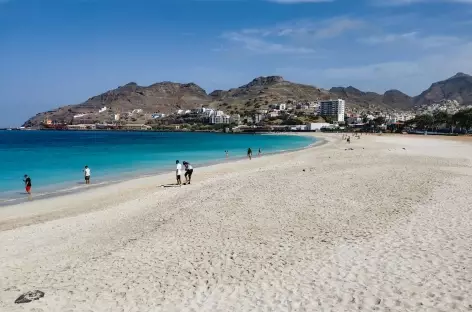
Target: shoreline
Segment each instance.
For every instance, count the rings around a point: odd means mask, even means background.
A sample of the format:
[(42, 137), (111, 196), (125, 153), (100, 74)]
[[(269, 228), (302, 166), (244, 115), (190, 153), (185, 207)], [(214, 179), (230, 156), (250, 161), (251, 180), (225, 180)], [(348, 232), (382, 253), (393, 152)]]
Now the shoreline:
[[(94, 192), (108, 192), (113, 188), (119, 188), (134, 185), (144, 185), (151, 181), (153, 182), (151, 188), (157, 188), (174, 183), (175, 179), (174, 173), (169, 173), (169, 171), (163, 169), (162, 171), (156, 173), (142, 174), (138, 176), (131, 176), (128, 178), (93, 184), (93, 179), (91, 185), (82, 184), (71, 189), (65, 189), (38, 195), (33, 194), (33, 199), (29, 200), (26, 193), (24, 197), (12, 200), (0, 201), (0, 231), (7, 229), (11, 229), (20, 226), (31, 224), (31, 222), (23, 220), (17, 224), (9, 225), (4, 224), (11, 221), (11, 216), (5, 221), (4, 217), (8, 216), (8, 212), (22, 205), (47, 205), (48, 201), (70, 197), (80, 198), (80, 196), (89, 196)], [(295, 153), (305, 150), (320, 147), (330, 142), (327, 138), (314, 135), (293, 133), (288, 135), (300, 136), (301, 135), (309, 137), (316, 140), (307, 146), (294, 149), (286, 150), (281, 150), (276, 152), (264, 153), (259, 157), (253, 155), (252, 161), (257, 161), (279, 155)], [(247, 157), (243, 156), (212, 161), (204, 163), (200, 166), (195, 165), (197, 172), (217, 170), (220, 166), (224, 166), (228, 164), (234, 165), (239, 163), (243, 163), (247, 161)], [(34, 210), (29, 211), (25, 214), (27, 219), (38, 218), (44, 221), (56, 220), (55, 216), (51, 218), (47, 215), (55, 214), (55, 210), (49, 211), (46, 209), (42, 209), (40, 214), (36, 214)], [(61, 217), (89, 212), (96, 209), (80, 209), (66, 214), (60, 213)], [(262, 134), (265, 135), (281, 135), (279, 134)], [(25, 218), (25, 216), (17, 216), (15, 217)], [(30, 216), (31, 212), (36, 217)], [(195, 174), (192, 179), (195, 181)], [(63, 212), (65, 209), (59, 209)], [(40, 216), (46, 216), (44, 219)]]
[[(78, 193), (92, 189), (124, 182), (136, 179), (145, 178), (166, 174), (173, 171), (173, 165), (160, 165), (155, 167), (151, 166), (145, 169), (141, 168), (112, 174), (101, 175), (96, 179), (92, 175), (92, 184), (87, 186), (82, 179), (63, 181), (59, 183), (53, 183), (37, 188), (33, 187), (33, 200), (41, 200), (69, 194)], [(15, 190), (0, 192), (0, 208), (16, 205), (31, 201), (23, 189), (19, 188)], [(242, 155), (240, 156), (230, 156), (228, 159), (223, 157), (210, 160), (194, 161), (191, 163), (198, 168), (206, 167), (219, 164), (241, 160), (247, 157)], [(305, 146), (291, 149), (280, 149), (272, 152), (262, 153), (266, 156), (286, 152), (295, 151), (310, 147), (313, 142)], [(304, 135), (312, 140), (316, 140), (315, 136)], [(278, 135), (290, 136), (292, 134), (274, 134)], [(267, 133), (260, 133), (261, 137)], [(224, 133), (214, 133), (217, 134), (226, 134)]]

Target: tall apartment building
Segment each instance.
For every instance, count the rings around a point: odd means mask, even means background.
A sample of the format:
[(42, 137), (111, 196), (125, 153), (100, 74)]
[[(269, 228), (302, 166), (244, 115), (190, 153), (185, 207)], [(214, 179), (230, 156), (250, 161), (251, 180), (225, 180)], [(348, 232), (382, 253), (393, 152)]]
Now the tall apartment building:
[(320, 115), (325, 116), (332, 116), (334, 120), (335, 121), (340, 122), (344, 122), (345, 112), (345, 100), (339, 99), (337, 100), (320, 101), (319, 106), (319, 111)]

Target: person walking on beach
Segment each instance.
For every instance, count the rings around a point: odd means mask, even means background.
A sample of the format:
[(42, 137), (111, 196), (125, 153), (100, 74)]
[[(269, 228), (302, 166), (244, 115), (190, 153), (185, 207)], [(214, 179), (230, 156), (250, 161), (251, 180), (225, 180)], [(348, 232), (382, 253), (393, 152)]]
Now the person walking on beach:
[(86, 165), (83, 171), (84, 172), (85, 184), (90, 184), (90, 180), (91, 172), (90, 168)]
[(181, 180), (182, 166), (179, 161), (180, 160), (176, 160), (176, 175), (177, 185), (181, 186)]
[(250, 160), (252, 159), (252, 152), (251, 148), (248, 148), (247, 155)]
[(261, 156), (261, 149), (259, 148), (258, 152), (258, 156)]
[(185, 177), (186, 181), (185, 184), (191, 184), (191, 179), (193, 172), (193, 166), (187, 162), (185, 161), (183, 162), (185, 169)]
[(26, 174), (25, 173), (24, 178), (23, 182), (25, 183), (25, 189), (29, 196), (30, 194), (31, 196), (31, 186), (32, 188), (31, 178)]
[(229, 156), (229, 152), (230, 151), (226, 150), (225, 151), (226, 158), (230, 157)]

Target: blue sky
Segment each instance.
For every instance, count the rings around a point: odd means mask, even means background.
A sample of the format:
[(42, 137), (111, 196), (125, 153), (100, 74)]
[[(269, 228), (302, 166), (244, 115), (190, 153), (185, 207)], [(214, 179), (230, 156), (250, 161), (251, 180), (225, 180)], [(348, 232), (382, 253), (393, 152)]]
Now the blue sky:
[(444, 79), (458, 72), (472, 73), (472, 0), (334, 0), (330, 1), (290, 0), (175, 0), (171, 1), (71, 0), (0, 0), (0, 126), (17, 126), (36, 113), (63, 105), (80, 103), (92, 96), (132, 81), (144, 86), (160, 81), (195, 82), (210, 92), (215, 89), (226, 89), (241, 85), (260, 75), (281, 75), (288, 80), (316, 85), (323, 88), (352, 85), (363, 90), (381, 92), (395, 88), (411, 95), (417, 95), (435, 81)]

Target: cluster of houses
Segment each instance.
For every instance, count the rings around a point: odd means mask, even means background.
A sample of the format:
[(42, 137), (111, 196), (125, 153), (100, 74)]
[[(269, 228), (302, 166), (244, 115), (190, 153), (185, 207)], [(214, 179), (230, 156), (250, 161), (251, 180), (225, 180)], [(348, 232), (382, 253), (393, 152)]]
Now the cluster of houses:
[(450, 114), (454, 114), (461, 110), (468, 109), (472, 108), (472, 105), (462, 105), (456, 100), (443, 100), (436, 103), (434, 103), (417, 107), (417, 114), (432, 114), (437, 111), (441, 111), (446, 112)]
[[(167, 116), (167, 115), (163, 113), (159, 113), (145, 114), (142, 109), (133, 109), (132, 111), (121, 113), (122, 114), (118, 113), (113, 114), (113, 118), (115, 122), (119, 121), (124, 118), (131, 118), (136, 116), (143, 115), (145, 119), (154, 119), (163, 118)], [(95, 111), (90, 113), (81, 113), (73, 116), (73, 118), (78, 120), (83, 119), (90, 115), (95, 115)], [(98, 114), (102, 114), (110, 109), (106, 106), (98, 110)]]
[(236, 120), (233, 118), (240, 115), (229, 116), (220, 110), (216, 110), (209, 108), (202, 107), (197, 109), (187, 110), (183, 110), (181, 109), (176, 112), (177, 115), (193, 115), (198, 116), (204, 119), (210, 124), (228, 124), (238, 122), (240, 117)]
[[(227, 114), (222, 110), (203, 107), (189, 110), (180, 109), (171, 115), (186, 117), (196, 117), (204, 123), (212, 125), (227, 125), (231, 124), (239, 126), (256, 125), (260, 125), (264, 120), (290, 116), (296, 117), (301, 112), (315, 116), (329, 117), (330, 123), (309, 123), (305, 125), (295, 125), (290, 127), (291, 130), (304, 131), (314, 131), (324, 128), (334, 127), (347, 124), (360, 127), (367, 123), (380, 117), (384, 118), (386, 126), (393, 124), (402, 123), (408, 120), (415, 118), (415, 114), (407, 112), (394, 112), (396, 113), (377, 111), (351, 112), (346, 112), (346, 105), (345, 100), (340, 99), (311, 102), (299, 102), (289, 101), (285, 103), (270, 104), (266, 109), (262, 109), (256, 110), (251, 116), (242, 116), (238, 114)], [(161, 113), (144, 113), (142, 109), (137, 109), (121, 114), (108, 112), (113, 120), (111, 123), (93, 124), (79, 121), (87, 119), (91, 115), (102, 114), (110, 110), (104, 107), (95, 112), (78, 114), (72, 117), (77, 121), (71, 125), (64, 125), (67, 129), (76, 130), (109, 129), (144, 130), (150, 130), (151, 126), (144, 124), (125, 123), (128, 119), (136, 120), (137, 116), (141, 120), (145, 120), (158, 119), (168, 117), (168, 115)], [(456, 103), (446, 103), (447, 107), (454, 106), (454, 108)], [(46, 124), (52, 124), (49, 119)]]
[(374, 112), (356, 113), (347, 113), (346, 124), (353, 125), (360, 125), (370, 121), (372, 121), (380, 117), (384, 118), (386, 125), (389, 125), (399, 123), (404, 123), (404, 122), (415, 118), (416, 114), (406, 112), (390, 113), (383, 112), (379, 111)]
[(295, 115), (294, 110), (302, 110), (310, 113), (316, 115), (324, 113), (335, 116), (336, 121), (340, 122), (344, 121), (344, 114), (345, 100), (335, 100), (330, 101), (310, 102), (270, 104), (267, 109), (260, 109), (256, 111), (256, 113), (250, 116), (242, 116), (238, 114), (234, 114), (230, 115), (221, 110), (217, 110), (203, 107), (198, 109), (186, 110), (181, 109), (175, 112), (178, 115), (193, 115), (199, 117), (204, 120), (209, 124), (235, 124), (239, 125), (244, 124), (258, 124), (268, 118), (276, 118), (284, 114)]
[[(287, 103), (270, 104), (267, 109), (260, 109), (250, 116), (242, 116), (238, 114), (230, 115), (221, 110), (217, 110), (203, 107), (198, 109), (186, 110), (179, 109), (176, 113), (178, 115), (191, 115), (199, 117), (209, 124), (257, 125), (269, 118), (277, 118), (282, 115), (296, 116), (300, 111), (317, 116), (329, 117), (332, 124), (336, 125), (345, 124), (361, 126), (380, 117), (384, 118), (386, 126), (393, 124), (402, 123), (408, 120), (415, 118), (415, 114), (407, 112), (394, 112), (396, 113), (378, 111), (352, 112), (346, 112), (346, 102), (342, 99), (336, 99), (334, 100), (328, 100), (313, 102), (303, 102), (295, 103), (291, 101)], [(293, 130), (297, 130), (301, 131), (305, 130), (310, 131), (318, 130), (321, 127), (327, 128), (330, 123), (308, 123), (310, 124), (292, 126)]]

